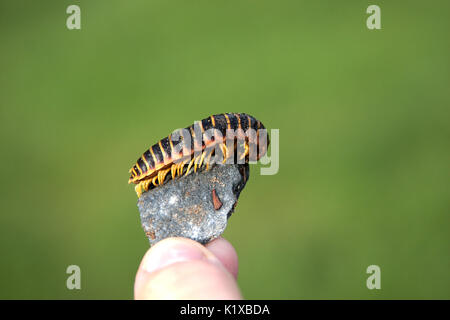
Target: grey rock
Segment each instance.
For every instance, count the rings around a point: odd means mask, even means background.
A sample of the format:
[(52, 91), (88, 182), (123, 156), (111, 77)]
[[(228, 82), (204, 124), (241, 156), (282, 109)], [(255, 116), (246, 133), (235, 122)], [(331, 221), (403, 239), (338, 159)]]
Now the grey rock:
[(139, 197), (138, 204), (142, 225), (151, 245), (167, 237), (186, 237), (204, 244), (220, 236), (226, 228), (228, 219), (234, 210), (239, 196), (249, 177), (249, 164), (216, 164), (207, 171), (205, 170), (185, 176), (179, 177), (144, 193)]

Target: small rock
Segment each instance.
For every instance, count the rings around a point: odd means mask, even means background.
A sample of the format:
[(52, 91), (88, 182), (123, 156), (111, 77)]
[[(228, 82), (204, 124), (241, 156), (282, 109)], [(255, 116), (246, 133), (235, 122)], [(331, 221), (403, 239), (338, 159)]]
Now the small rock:
[(226, 228), (228, 219), (234, 210), (239, 196), (249, 177), (249, 164), (216, 164), (207, 171), (202, 171), (177, 178), (142, 194), (138, 201), (138, 206), (143, 227), (151, 245), (167, 237), (186, 237), (204, 244), (220, 236)]

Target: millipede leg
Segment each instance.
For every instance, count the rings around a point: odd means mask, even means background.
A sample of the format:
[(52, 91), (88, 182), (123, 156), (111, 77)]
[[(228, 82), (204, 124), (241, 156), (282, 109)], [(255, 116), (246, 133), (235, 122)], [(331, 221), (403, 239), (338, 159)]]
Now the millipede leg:
[(188, 160), (185, 160), (179, 164), (178, 171), (178, 175), (182, 175), (183, 169)]
[(197, 168), (201, 167), (199, 165), (199, 160), (201, 157), (202, 156), (198, 156), (195, 158), (194, 165), (194, 172), (197, 172)]
[(172, 178), (173, 180), (176, 176), (177, 171), (175, 170), (177, 170), (177, 166), (176, 164), (172, 164), (170, 169), (171, 171)]
[(158, 177), (159, 176), (155, 176), (154, 178), (153, 176), (152, 183), (154, 186), (158, 186), (157, 182), (156, 181)]
[(142, 193), (141, 186), (142, 188), (141, 183), (139, 183), (135, 186), (135, 190), (139, 198), (140, 197)]
[(213, 150), (211, 150), (205, 162), (206, 166), (206, 170), (208, 170), (210, 165), (210, 160), (212, 156), (213, 152)]
[(148, 191), (150, 182), (151, 182), (150, 180), (146, 180), (142, 182), (142, 185), (144, 192), (147, 191)]
[(162, 171), (162, 181), (161, 179), (162, 182), (160, 183), (164, 183), (166, 176), (171, 169), (170, 168)]
[(179, 162), (181, 163), (177, 163), (176, 168), (177, 166), (177, 178), (180, 174), (180, 167), (183, 163), (183, 161)]
[(157, 175), (158, 181), (158, 185), (161, 185), (163, 181), (162, 178), (162, 170), (161, 170), (159, 171), (158, 171)]
[(220, 147), (222, 151), (223, 156), (224, 158), (222, 162), (224, 164), (226, 162), (227, 158), (228, 152), (227, 148), (225, 144), (221, 144)]
[(186, 171), (185, 175), (186, 177), (189, 173), (190, 169), (191, 168), (193, 163), (195, 159), (194, 157), (190, 162)]
[(205, 151), (204, 151), (201, 156), (199, 164), (199, 169), (201, 167), (204, 160), (205, 156), (207, 152)]
[(249, 153), (249, 146), (247, 142), (245, 142), (244, 145), (244, 152), (242, 156), (240, 158), (241, 160), (246, 157)]

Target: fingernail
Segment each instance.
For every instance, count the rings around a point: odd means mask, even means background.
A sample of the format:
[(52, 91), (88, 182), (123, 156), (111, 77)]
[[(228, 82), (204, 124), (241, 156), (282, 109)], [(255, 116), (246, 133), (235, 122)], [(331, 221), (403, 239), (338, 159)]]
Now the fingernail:
[(193, 244), (188, 243), (181, 240), (168, 240), (168, 241), (159, 243), (148, 252), (145, 256), (142, 263), (142, 268), (148, 272), (153, 272), (178, 262), (207, 259), (206, 255), (202, 249)]

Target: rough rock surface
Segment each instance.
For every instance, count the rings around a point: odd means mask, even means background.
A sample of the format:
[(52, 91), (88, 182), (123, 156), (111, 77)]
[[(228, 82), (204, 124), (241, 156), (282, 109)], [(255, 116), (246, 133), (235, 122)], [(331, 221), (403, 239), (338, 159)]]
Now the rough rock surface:
[(165, 238), (177, 236), (189, 238), (204, 244), (220, 236), (226, 228), (228, 219), (234, 210), (239, 196), (249, 177), (249, 164), (216, 164), (207, 171), (202, 171), (171, 180), (164, 184), (142, 194), (138, 201), (138, 206), (143, 227), (151, 245)]

